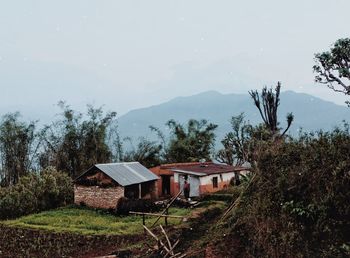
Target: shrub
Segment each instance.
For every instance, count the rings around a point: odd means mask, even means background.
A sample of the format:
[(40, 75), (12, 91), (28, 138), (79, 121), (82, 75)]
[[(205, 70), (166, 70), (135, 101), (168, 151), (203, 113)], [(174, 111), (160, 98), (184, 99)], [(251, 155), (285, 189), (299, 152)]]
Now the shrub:
[(231, 228), (232, 232), (238, 232), (249, 256), (257, 257), (345, 257), (350, 254), (348, 247), (350, 242), (350, 208), (349, 204), (350, 196), (349, 186), (350, 182), (350, 135), (348, 130), (336, 130), (330, 133), (321, 132), (315, 135), (305, 135), (298, 139), (272, 143), (259, 154), (254, 170), (255, 174), (241, 196), (240, 204), (230, 219)]
[(21, 177), (18, 183), (12, 186), (0, 188), (0, 219), (6, 219), (13, 218), (54, 208), (72, 203), (73, 199), (73, 190), (72, 181), (69, 176), (64, 173), (56, 171), (52, 168), (48, 168), (40, 173), (32, 173), (27, 176)]

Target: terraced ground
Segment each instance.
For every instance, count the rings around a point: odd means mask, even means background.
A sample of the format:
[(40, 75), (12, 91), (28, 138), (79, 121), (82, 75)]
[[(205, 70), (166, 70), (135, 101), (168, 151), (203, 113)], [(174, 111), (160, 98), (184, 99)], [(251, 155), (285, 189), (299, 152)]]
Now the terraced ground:
[[(157, 243), (147, 235), (144, 235), (141, 216), (116, 216), (104, 211), (71, 206), (25, 216), (14, 220), (0, 221), (0, 257), (13, 257), (14, 253), (18, 257), (91, 257), (112, 254), (120, 251), (128, 253), (132, 253), (132, 257), (150, 257), (153, 255), (151, 247)], [(206, 221), (207, 211), (214, 209), (220, 213), (227, 205), (227, 202), (220, 200), (215, 201), (209, 198), (208, 200), (204, 200), (199, 206), (193, 209), (176, 207), (169, 210), (169, 214), (184, 216), (190, 218), (186, 223), (180, 219), (168, 219), (169, 226), (165, 229), (173, 239), (177, 238), (181, 238), (182, 242), (178, 247), (180, 251), (185, 251), (192, 239), (199, 239), (206, 230)], [(156, 218), (153, 217), (147, 217), (146, 221), (146, 225), (151, 226)], [(159, 227), (155, 226), (152, 230), (159, 234)], [(164, 224), (164, 220), (162, 219), (157, 223)], [(195, 230), (197, 226), (200, 226), (200, 231)]]

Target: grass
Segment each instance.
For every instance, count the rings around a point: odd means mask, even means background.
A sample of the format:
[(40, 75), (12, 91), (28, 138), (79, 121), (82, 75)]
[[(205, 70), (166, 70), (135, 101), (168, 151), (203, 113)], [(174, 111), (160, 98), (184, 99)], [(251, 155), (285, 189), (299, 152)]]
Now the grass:
[[(90, 235), (114, 235), (137, 234), (143, 232), (142, 221), (142, 216), (116, 216), (103, 212), (86, 208), (72, 207), (65, 207), (26, 216), (13, 220), (9, 220), (1, 222), (2, 223), (9, 226), (19, 227), (48, 230), (58, 232), (69, 232)], [(191, 211), (189, 209), (171, 208), (169, 210), (169, 214), (174, 215), (189, 216)], [(167, 220), (170, 225), (176, 225), (181, 223), (181, 219), (174, 219), (172, 218)], [(157, 217), (146, 217), (146, 225), (152, 225), (156, 218)], [(164, 223), (164, 219), (160, 219), (160, 223)]]

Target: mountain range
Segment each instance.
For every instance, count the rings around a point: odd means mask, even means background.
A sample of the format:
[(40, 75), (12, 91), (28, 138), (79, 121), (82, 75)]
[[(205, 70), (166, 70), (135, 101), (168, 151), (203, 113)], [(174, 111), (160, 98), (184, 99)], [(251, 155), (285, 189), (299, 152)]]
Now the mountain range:
[[(257, 124), (262, 121), (258, 110), (254, 105), (253, 101), (248, 94), (224, 94), (214, 91), (208, 91), (196, 95), (185, 97), (178, 97), (161, 104), (139, 109), (132, 110), (119, 118), (119, 128), (122, 138), (127, 136), (136, 141), (140, 137), (144, 137), (152, 140), (156, 140), (156, 135), (148, 128), (151, 125), (159, 127), (167, 136), (168, 132), (165, 124), (168, 120), (173, 119), (181, 123), (186, 123), (190, 118), (199, 119), (205, 119), (218, 125), (216, 132), (218, 142), (222, 139), (225, 134), (230, 131), (230, 120), (232, 116), (236, 116), (243, 112), (247, 120), (252, 124)], [(350, 108), (333, 103), (307, 94), (290, 91), (281, 92), (281, 100), (278, 115), (281, 122), (280, 126), (284, 128), (287, 113), (292, 112), (294, 115), (294, 121), (289, 132), (292, 135), (297, 135), (301, 127), (303, 131), (329, 130), (337, 126), (341, 126), (343, 120), (350, 121)]]

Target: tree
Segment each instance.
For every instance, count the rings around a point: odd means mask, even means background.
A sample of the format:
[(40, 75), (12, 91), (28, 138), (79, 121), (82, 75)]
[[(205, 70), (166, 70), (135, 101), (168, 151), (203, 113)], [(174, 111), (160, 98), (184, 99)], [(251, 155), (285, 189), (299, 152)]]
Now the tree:
[(231, 165), (240, 166), (249, 161), (249, 146), (251, 138), (252, 127), (249, 123), (244, 120), (244, 112), (239, 115), (231, 118), (231, 125), (232, 131), (226, 134), (224, 138), (221, 142), (224, 148), (218, 151), (217, 157), (218, 161)]
[(160, 154), (162, 147), (162, 145), (160, 145), (155, 142), (150, 141), (142, 137), (141, 137), (136, 147), (132, 147), (132, 150), (128, 151), (126, 151), (123, 157), (123, 161), (128, 162), (133, 161), (137, 161), (139, 162), (146, 167), (149, 168), (157, 166), (161, 163), (161, 159)]
[(34, 160), (36, 157), (40, 143), (36, 133), (36, 123), (34, 122), (27, 123), (19, 120), (20, 114), (18, 113), (10, 113), (3, 116), (0, 126), (0, 159), (1, 163), (0, 178), (0, 183), (4, 185), (12, 185), (17, 183), (20, 177), (25, 175), (34, 167)]
[(157, 128), (150, 126), (151, 130), (156, 132), (161, 141), (162, 149), (162, 159), (166, 162), (186, 162), (197, 161), (201, 159), (211, 160), (212, 156), (215, 138), (215, 134), (214, 132), (217, 127), (217, 125), (210, 123), (206, 120), (200, 120), (190, 119), (185, 126), (173, 120), (169, 120), (166, 124), (170, 131), (170, 140), (166, 140), (164, 134)]
[(65, 171), (69, 173), (73, 178), (94, 164), (108, 162), (112, 161), (112, 153), (108, 144), (108, 131), (113, 123), (116, 112), (107, 112), (105, 115), (102, 108), (96, 108), (89, 106), (85, 120), (82, 114), (73, 110), (62, 101), (59, 104), (63, 111), (60, 119), (55, 122), (50, 126), (45, 127), (42, 134), (45, 143), (43, 147), (43, 151), (40, 157), (40, 163), (41, 167), (53, 166), (58, 170)]
[[(227, 133), (224, 138), (221, 142), (223, 144), (224, 148), (218, 151), (217, 156), (217, 160), (220, 162), (236, 166), (240, 166), (249, 160), (250, 145), (251, 141), (251, 136), (252, 126), (244, 120), (244, 115), (242, 112), (240, 115), (232, 117), (231, 122), (232, 132)], [(239, 173), (235, 173), (235, 184), (238, 185), (240, 184), (240, 178)]]
[[(280, 94), (281, 84), (282, 83), (278, 82), (274, 93), (272, 88), (268, 89), (264, 87), (260, 95), (257, 90), (252, 90), (248, 92), (254, 101), (255, 106), (257, 107), (265, 125), (269, 128), (274, 136), (277, 136), (280, 132), (278, 117), (278, 113), (277, 113), (280, 102)], [(279, 135), (283, 136), (287, 132), (291, 125), (294, 119), (293, 113), (288, 113), (286, 118), (287, 122), (287, 126), (284, 131)]]
[[(329, 51), (324, 52), (315, 54), (315, 61), (316, 63), (313, 67), (314, 72), (318, 75), (315, 76), (315, 81), (326, 85), (331, 89), (336, 92), (340, 92), (346, 95), (350, 95), (350, 38), (344, 38), (336, 41)], [(349, 101), (345, 102), (350, 105)]]

